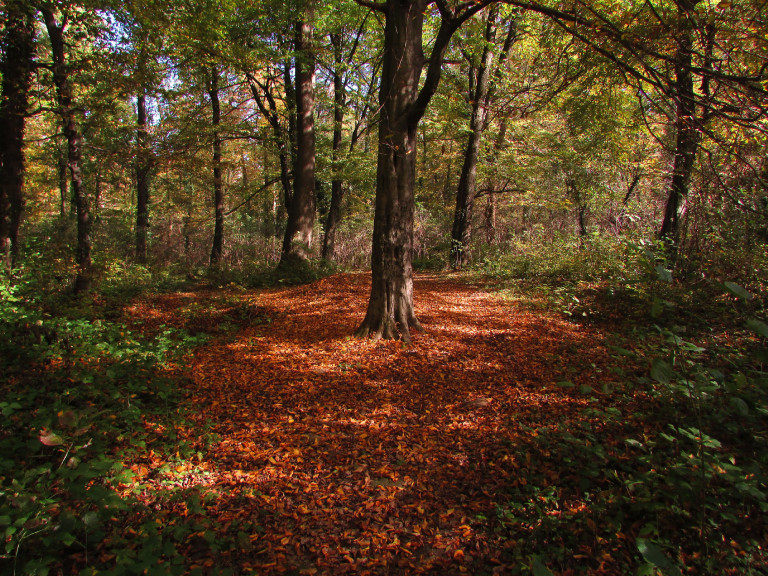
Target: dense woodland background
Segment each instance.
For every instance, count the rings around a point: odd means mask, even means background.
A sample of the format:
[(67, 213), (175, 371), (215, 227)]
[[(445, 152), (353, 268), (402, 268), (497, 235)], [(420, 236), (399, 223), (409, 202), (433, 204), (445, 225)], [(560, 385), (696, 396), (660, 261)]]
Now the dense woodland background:
[[(409, 0), (127, 2), (6, 0), (0, 8), (2, 97), (0, 104), (0, 529), (2, 573), (359, 573), (764, 574), (768, 539), (768, 392), (765, 295), (768, 265), (768, 3), (764, 0), (592, 0), (476, 2)], [(345, 530), (368, 499), (407, 489), (398, 528), (380, 528), (374, 508), (353, 539)], [(376, 321), (375, 287), (365, 314), (368, 271), (400, 296)], [(229, 446), (258, 422), (263, 444), (242, 453), (235, 481)], [(275, 473), (308, 482), (254, 490), (252, 475)], [(290, 458), (317, 445), (328, 445), (315, 469)], [(387, 380), (390, 370), (419, 382), (419, 398)], [(287, 518), (276, 504), (288, 494), (306, 521)], [(356, 397), (369, 386), (379, 392), (381, 414)], [(347, 339), (356, 332), (406, 340), (398, 343)], [(383, 421), (369, 436), (355, 436), (354, 423)], [(250, 382), (232, 398), (235, 366)], [(289, 369), (264, 351), (265, 342), (279, 350)], [(452, 458), (484, 473), (470, 479)], [(426, 332), (409, 342), (418, 315)], [(307, 392), (326, 385), (324, 402)], [(297, 369), (310, 359), (323, 369)], [(493, 490), (473, 490), (491, 477)], [(414, 316), (411, 267), (416, 271)]]
[[(92, 228), (92, 247), (81, 242), (80, 251), (91, 250), (99, 279), (116, 267), (138, 276), (165, 267), (196, 273), (210, 264), (241, 270), (280, 260), (299, 152), (296, 123), (297, 65), (305, 62), (313, 76), (314, 179), (311, 203), (308, 257), (328, 259), (344, 267), (365, 267), (369, 262), (377, 147), (376, 138), (383, 42), (381, 14), (349, 1), (315, 6), (311, 16), (312, 42), (302, 48), (295, 21), (303, 8), (286, 3), (192, 3), (167, 8), (153, 3), (50, 3), (41, 13), (29, 2), (10, 2), (6, 10), (3, 121), (10, 122), (23, 95), (27, 101), (22, 193), (4, 177), (4, 217), (13, 237), (18, 229), (17, 264), (29, 263), (42, 251), (63, 283), (75, 277), (77, 196)], [(496, 5), (468, 21), (455, 35), (443, 64), (443, 78), (418, 132), (414, 257), (418, 265), (495, 265), (540, 248), (554, 252), (581, 247), (591, 258), (659, 238), (674, 245), (684, 271), (749, 281), (762, 269), (766, 232), (765, 21), (761, 3), (577, 3), (561, 6)], [(427, 12), (425, 42), (435, 33), (439, 15), (433, 6)], [(58, 47), (53, 53), (43, 14), (47, 10)], [(9, 151), (3, 173), (19, 171)]]

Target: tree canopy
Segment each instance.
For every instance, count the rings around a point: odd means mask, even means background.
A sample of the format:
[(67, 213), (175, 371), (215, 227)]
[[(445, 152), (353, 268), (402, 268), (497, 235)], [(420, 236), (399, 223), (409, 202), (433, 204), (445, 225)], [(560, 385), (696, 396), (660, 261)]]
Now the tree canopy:
[(765, 0), (184, 0), (7, 0), (0, 4), (0, 562), (0, 572), (35, 574), (590, 574), (763, 574), (766, 566), (768, 479), (768, 11)]

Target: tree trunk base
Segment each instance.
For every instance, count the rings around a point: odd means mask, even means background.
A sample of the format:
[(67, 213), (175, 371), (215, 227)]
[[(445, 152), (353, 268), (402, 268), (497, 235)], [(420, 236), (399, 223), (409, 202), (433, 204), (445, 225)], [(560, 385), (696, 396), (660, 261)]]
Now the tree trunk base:
[(78, 273), (75, 279), (73, 289), (73, 293), (76, 295), (81, 295), (86, 293), (90, 290), (91, 284), (91, 279), (89, 274), (85, 273)]
[(425, 331), (411, 309), (409, 312), (401, 311), (397, 314), (372, 314), (369, 312), (363, 322), (357, 330), (354, 335), (361, 338), (370, 338), (374, 340), (384, 339), (387, 340), (401, 340), (408, 343), (411, 343), (411, 331), (423, 332)]

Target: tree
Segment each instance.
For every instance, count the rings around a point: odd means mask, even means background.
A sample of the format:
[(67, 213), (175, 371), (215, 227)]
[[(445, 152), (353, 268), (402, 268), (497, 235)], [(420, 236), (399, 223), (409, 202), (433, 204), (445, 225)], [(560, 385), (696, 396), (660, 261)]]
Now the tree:
[(664, 213), (664, 217), (659, 232), (659, 237), (677, 246), (679, 240), (679, 212), (682, 199), (688, 196), (689, 187), (699, 142), (699, 129), (697, 118), (697, 109), (692, 70), (694, 45), (693, 30), (694, 24), (692, 12), (700, 0), (678, 0), (677, 5), (678, 13), (676, 31), (677, 47), (674, 58), (674, 81), (672, 85), (675, 108), (674, 121), (675, 142), (672, 172)]
[(25, 171), (24, 136), (35, 45), (34, 12), (31, 6), (23, 0), (8, 0), (5, 11), (5, 30), (1, 42), (3, 54), (0, 72), (2, 76), (2, 99), (0, 103), (0, 179), (0, 258), (13, 266), (18, 256), (18, 235), (24, 208), (24, 179)]
[[(379, 101), (378, 149), (376, 193), (372, 245), (372, 285), (366, 316), (355, 334), (381, 338), (410, 340), (410, 329), (421, 329), (413, 307), (412, 255), (414, 211), (414, 195), (418, 125), (439, 84), (445, 52), (453, 35), (462, 23), (485, 7), (491, 0), (486, 0), (454, 8), (444, 1), (436, 2), (439, 25), (429, 57), (425, 57), (423, 49), (423, 34), (425, 14), (432, 2), (428, 0), (391, 0), (381, 3), (357, 0), (358, 4), (377, 10), (385, 16), (383, 65)], [(423, 85), (420, 81), (425, 64), (427, 68)]]
[[(349, 178), (351, 174), (349, 159), (361, 137), (369, 126), (365, 123), (372, 107), (380, 64), (379, 53), (368, 32), (370, 19), (367, 15), (361, 19), (355, 11), (340, 11), (336, 4), (333, 8), (334, 14), (325, 16), (331, 23), (331, 30), (328, 35), (331, 47), (332, 61), (326, 64), (329, 84), (333, 86), (331, 160), (331, 196), (324, 224), (322, 259), (331, 260), (335, 257), (337, 232), (342, 220), (342, 209), (346, 193), (350, 186)], [(345, 147), (344, 134), (349, 132), (349, 142)]]
[(465, 54), (470, 62), (468, 99), (471, 107), (469, 131), (457, 191), (451, 242), (451, 265), (457, 270), (467, 261), (470, 236), (472, 215), (476, 191), (477, 166), (481, 139), (488, 126), (488, 114), (494, 92), (493, 77), (497, 76), (515, 41), (516, 29), (514, 21), (510, 18), (506, 23), (507, 29), (503, 47), (494, 69), (493, 43), (495, 42), (498, 25), (497, 21), (499, 9), (497, 4), (490, 9), (485, 25), (484, 40), (479, 61), (475, 62), (474, 54)]
[(136, 212), (136, 257), (141, 262), (147, 262), (147, 242), (149, 223), (149, 212), (150, 190), (149, 179), (151, 168), (151, 160), (149, 156), (147, 115), (146, 104), (146, 88), (141, 87), (137, 99), (137, 137), (136, 180), (137, 203)]
[(224, 205), (224, 197), (222, 177), (222, 142), (220, 129), (221, 119), (221, 109), (219, 95), (219, 89), (220, 73), (216, 66), (212, 65), (209, 70), (208, 93), (211, 105), (212, 147), (213, 191), (214, 215), (214, 230), (212, 247), (210, 255), (210, 265), (215, 266), (220, 263), (223, 251)]
[(334, 92), (333, 117), (332, 155), (332, 167), (331, 200), (325, 226), (325, 233), (323, 238), (322, 257), (330, 260), (334, 255), (336, 231), (341, 217), (341, 206), (343, 198), (343, 182), (339, 174), (340, 155), (342, 146), (344, 111), (345, 92), (342, 68), (343, 63), (342, 44), (342, 34), (333, 32), (330, 36), (334, 56), (333, 79)]
[(290, 203), (287, 207), (288, 215), (280, 264), (306, 259), (312, 243), (316, 204), (315, 199), (315, 177), (316, 149), (314, 119), (315, 99), (314, 95), (315, 65), (313, 39), (312, 8), (309, 4), (304, 20), (296, 23), (295, 47), (297, 55), (295, 61), (296, 148), (293, 192)]
[[(768, 67), (764, 2), (747, 0), (736, 6), (730, 2), (706, 3), (696, 0), (675, 0), (670, 3), (646, 1), (629, 3), (625, 6), (600, 6), (584, 0), (573, 0), (556, 7), (514, 0), (513, 4), (547, 15), (566, 31), (614, 65), (629, 86), (636, 88), (646, 107), (668, 118), (669, 131), (674, 142), (669, 148), (672, 159), (660, 237), (677, 242), (680, 235), (680, 219), (683, 201), (689, 194), (696, 161), (705, 143), (716, 149), (723, 149), (733, 162), (741, 164), (746, 161), (733, 146), (729, 135), (732, 130), (744, 130), (761, 139), (767, 129), (761, 121), (768, 111)], [(757, 177), (756, 166), (748, 166)]]
[(72, 83), (67, 63), (64, 33), (68, 22), (66, 16), (58, 20), (52, 4), (45, 3), (40, 7), (50, 39), (53, 61), (53, 81), (56, 88), (58, 111), (62, 125), (62, 129), (68, 145), (67, 158), (67, 167), (70, 174), (73, 196), (76, 208), (77, 228), (76, 262), (77, 272), (73, 290), (77, 294), (87, 291), (90, 287), (92, 272), (91, 249), (91, 230), (92, 226), (90, 201), (84, 187), (82, 165), (83, 136), (78, 123), (78, 116), (82, 116), (82, 112), (74, 103)]
[(153, 40), (157, 38), (157, 30), (151, 30), (152, 26), (147, 24), (148, 14), (142, 13), (140, 8), (132, 5), (127, 8), (134, 11), (124, 14), (125, 28), (129, 31), (127, 56), (133, 65), (129, 64), (132, 80), (129, 92), (136, 93), (136, 135), (135, 139), (136, 149), (135, 158), (136, 200), (135, 243), (136, 259), (144, 264), (148, 257), (148, 241), (150, 222), (150, 181), (153, 164), (153, 158), (150, 140), (150, 130), (147, 111), (147, 99), (150, 94), (150, 87), (157, 82), (154, 59), (159, 55), (159, 47)]

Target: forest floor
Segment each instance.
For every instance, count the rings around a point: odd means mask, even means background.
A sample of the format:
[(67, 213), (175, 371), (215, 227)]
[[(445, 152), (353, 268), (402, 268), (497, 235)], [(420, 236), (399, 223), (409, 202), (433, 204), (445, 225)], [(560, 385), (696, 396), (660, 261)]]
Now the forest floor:
[[(415, 281), (416, 312), (425, 330), (408, 343), (351, 338), (364, 313), (369, 287), (368, 274), (339, 274), (305, 286), (257, 291), (205, 290), (142, 297), (125, 310), (127, 319), (143, 331), (170, 326), (213, 336), (178, 365), (175, 376), (185, 382), (187, 421), (176, 432), (197, 457), (167, 466), (168, 453), (148, 451), (145, 459), (131, 463), (149, 511), (165, 523), (198, 526), (183, 543), (191, 568), (231, 567), (234, 573), (351, 574), (503, 574), (529, 570), (546, 575), (544, 563), (561, 573), (617, 574), (638, 555), (634, 539), (642, 521), (641, 517), (616, 526), (601, 519), (620, 485), (609, 481), (601, 463), (626, 459), (624, 439), (635, 432), (627, 395), (612, 397), (618, 361), (601, 332), (553, 315), (516, 306), (482, 288), (436, 275), (418, 275)], [(147, 429), (164, 435), (164, 422), (146, 422)], [(597, 488), (605, 501), (594, 506), (588, 500)]]
[(417, 274), (414, 306), (424, 329), (408, 343), (352, 337), (364, 315), (370, 283), (368, 273), (344, 273), (304, 285), (260, 289), (192, 283), (166, 292), (128, 292), (62, 301), (66, 307), (39, 310), (10, 290), (0, 323), (0, 367), (6, 371), (0, 382), (0, 531), (5, 535), (0, 574), (201, 575), (547, 575), (765, 574), (768, 545), (768, 408), (763, 341), (720, 311), (739, 304), (715, 293), (693, 314), (667, 300), (653, 318), (646, 311), (655, 295), (595, 282), (578, 288), (521, 284), (509, 292), (467, 275)]

